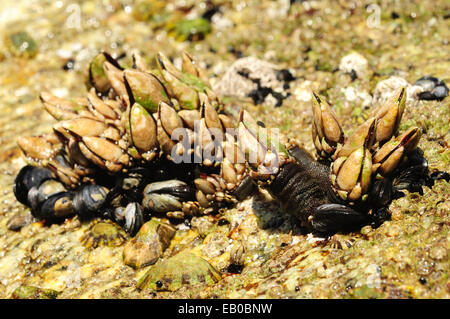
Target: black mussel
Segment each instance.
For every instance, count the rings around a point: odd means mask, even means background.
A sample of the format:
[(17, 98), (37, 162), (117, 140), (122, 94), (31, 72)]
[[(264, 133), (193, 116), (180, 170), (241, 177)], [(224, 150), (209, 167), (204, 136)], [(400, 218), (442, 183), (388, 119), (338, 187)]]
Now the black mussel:
[(393, 185), (395, 191), (407, 190), (411, 192), (418, 192), (419, 194), (423, 194), (422, 186), (426, 185), (430, 187), (433, 185), (434, 181), (430, 178), (429, 174), (428, 163), (426, 159), (423, 155), (423, 151), (416, 149), (409, 154), (407, 159), (404, 164), (400, 167), (394, 172)]
[(144, 185), (144, 181), (148, 179), (148, 175), (147, 170), (141, 167), (131, 168), (128, 173), (122, 180), (121, 190), (124, 192), (124, 195), (132, 200), (140, 201), (140, 197), (142, 196), (142, 189)]
[(253, 192), (256, 186), (255, 182), (250, 176), (246, 176), (243, 181), (239, 184), (233, 192), (232, 194), (240, 201), (243, 200)]
[(436, 180), (440, 180), (442, 179), (448, 182), (450, 182), (450, 174), (448, 172), (440, 171), (435, 171), (437, 172), (433, 172), (430, 176), (431, 179)]
[(99, 213), (103, 207), (107, 198), (109, 190), (105, 187), (98, 185), (93, 184), (89, 184), (81, 187), (75, 194), (73, 199), (73, 203), (76, 213), (82, 218), (89, 218)]
[(27, 165), (21, 169), (16, 178), (13, 189), (15, 196), (19, 202), (29, 206), (28, 197), (28, 193), (32, 187), (39, 187), (42, 182), (53, 177), (52, 172), (49, 170), (44, 168)]
[(386, 206), (392, 199), (392, 195), (393, 189), (391, 180), (387, 178), (383, 178), (385, 179), (375, 181), (373, 184), (369, 197), (372, 204), (376, 207)]
[(30, 207), (32, 211), (38, 211), (43, 203), (51, 196), (58, 193), (64, 192), (67, 190), (62, 183), (54, 179), (49, 179), (44, 181), (38, 186), (34, 186), (29, 190), (28, 195), (28, 202)]
[(429, 76), (424, 76), (415, 82), (414, 85), (422, 87), (424, 91), (418, 94), (419, 100), (436, 100), (440, 101), (444, 99), (444, 98), (448, 96), (449, 90), (445, 83), (441, 80), (435, 77)]
[(347, 231), (355, 230), (368, 222), (369, 218), (366, 214), (357, 211), (350, 207), (340, 204), (331, 203), (327, 204), (323, 204), (315, 209), (312, 216), (311, 223), (314, 232), (322, 234), (329, 234), (334, 233), (343, 229)]
[(75, 210), (73, 206), (73, 192), (61, 192), (50, 196), (42, 205), (38, 211), (32, 212), (35, 217), (40, 219), (44, 219), (54, 221), (64, 220), (64, 219), (72, 216), (75, 214)]
[(184, 182), (177, 180), (169, 180), (167, 181), (151, 183), (145, 187), (144, 192), (143, 206), (146, 208), (159, 213), (163, 213), (171, 211), (178, 211), (182, 209), (182, 202), (196, 199), (195, 198), (195, 190)]
[(142, 210), (141, 206), (137, 203), (135, 202), (131, 202), (126, 206), (124, 214), (125, 223), (123, 227), (124, 227), (125, 231), (131, 236), (135, 236), (143, 224), (144, 223), (144, 219)]
[(121, 225), (123, 225), (125, 221), (125, 207), (117, 207), (113, 209), (111, 213), (111, 219), (120, 224)]
[(380, 226), (382, 223), (391, 219), (391, 214), (388, 208), (389, 207), (384, 206), (374, 210), (370, 216), (372, 221), (371, 222), (372, 227), (376, 228)]

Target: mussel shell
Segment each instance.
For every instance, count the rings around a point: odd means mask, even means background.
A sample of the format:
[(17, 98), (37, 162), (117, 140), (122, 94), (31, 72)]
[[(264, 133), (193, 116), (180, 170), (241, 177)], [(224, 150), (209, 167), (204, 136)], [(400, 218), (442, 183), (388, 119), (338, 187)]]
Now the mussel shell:
[(243, 200), (253, 192), (256, 186), (255, 182), (250, 176), (246, 176), (233, 192), (232, 195), (233, 195), (237, 198), (236, 199), (240, 201)]
[(195, 196), (195, 189), (184, 182), (177, 180), (167, 180), (169, 181), (155, 182), (147, 185), (144, 190), (144, 196), (154, 193), (159, 194), (166, 194), (171, 195), (176, 197), (182, 201), (194, 200)]
[(126, 232), (131, 236), (132, 236), (136, 235), (139, 230), (142, 226), (144, 222), (144, 219), (142, 210), (141, 206), (137, 203), (135, 202), (131, 202), (126, 206), (125, 211), (125, 222), (124, 226), (123, 226)]
[(450, 174), (448, 172), (442, 171), (437, 171), (430, 174), (430, 178), (433, 180), (440, 180), (442, 179), (448, 182), (450, 182)]
[(386, 221), (391, 219), (391, 214), (388, 207), (381, 207), (379, 208), (374, 210), (371, 216), (371, 224), (373, 228), (377, 228), (378, 227)]
[(99, 212), (99, 211), (105, 203), (109, 190), (105, 187), (99, 185), (93, 184), (89, 184), (81, 187), (75, 194), (73, 199), (73, 203), (76, 213), (82, 218), (87, 217), (91, 217)]
[(152, 193), (145, 196), (143, 200), (143, 206), (146, 208), (158, 213), (164, 213), (174, 211), (180, 211), (182, 208), (182, 203), (177, 197), (167, 194), (162, 194)]
[(121, 225), (125, 222), (125, 207), (117, 207), (113, 209), (111, 215), (112, 219)]
[(51, 196), (58, 193), (67, 191), (62, 183), (54, 179), (49, 179), (44, 181), (38, 186), (34, 186), (29, 190), (28, 195), (28, 202), (33, 212), (34, 211), (39, 210), (40, 206)]
[(379, 207), (386, 206), (392, 199), (392, 194), (393, 190), (392, 181), (387, 178), (383, 178), (385, 179), (375, 181), (372, 186), (369, 196), (371, 202), (375, 207)]
[(156, 212), (161, 213), (172, 211), (177, 211), (182, 209), (182, 202), (193, 200), (195, 199), (195, 189), (183, 182), (178, 180), (167, 180), (169, 181), (157, 182), (149, 184), (145, 187), (144, 192), (143, 206)]
[(40, 219), (53, 220), (62, 220), (75, 214), (75, 211), (73, 205), (73, 192), (60, 192), (49, 197), (42, 205), (39, 210), (32, 212), (35, 217)]
[(432, 91), (434, 88), (442, 83), (438, 78), (430, 76), (423, 76), (414, 83), (414, 85), (420, 86), (426, 91)]
[(435, 77), (429, 76), (424, 76), (415, 82), (414, 85), (421, 86), (424, 90), (424, 92), (419, 93), (418, 96), (420, 100), (436, 100), (440, 101), (447, 97), (449, 93), (449, 89), (443, 81)]
[(47, 169), (40, 167), (36, 167), (28, 165), (20, 170), (15, 180), (13, 189), (16, 199), (20, 202), (28, 206), (29, 206), (28, 197), (28, 193), (33, 186), (39, 187), (42, 182), (53, 177), (51, 171)]
[(127, 190), (139, 187), (144, 186), (146, 181), (150, 180), (153, 172), (156, 166), (151, 165), (146, 167), (138, 166), (130, 167), (127, 171), (126, 175), (122, 179), (122, 189), (126, 191)]
[(122, 181), (122, 187), (123, 195), (127, 198), (132, 201), (141, 201), (142, 197), (142, 189), (144, 184), (142, 176), (126, 176)]

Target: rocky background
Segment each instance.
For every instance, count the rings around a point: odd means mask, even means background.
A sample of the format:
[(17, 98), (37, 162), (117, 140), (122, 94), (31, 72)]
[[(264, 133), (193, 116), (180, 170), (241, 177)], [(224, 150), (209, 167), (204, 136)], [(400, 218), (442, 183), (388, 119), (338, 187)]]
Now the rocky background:
[[(391, 203), (392, 219), (376, 229), (366, 226), (359, 232), (337, 235), (329, 239), (316, 238), (300, 229), (269, 195), (263, 192), (248, 199), (222, 214), (191, 219), (190, 224), (176, 224), (177, 231), (163, 257), (167, 258), (181, 251), (188, 251), (205, 259), (220, 272), (222, 279), (213, 285), (197, 284), (185, 285), (173, 292), (155, 292), (136, 289), (137, 282), (152, 266), (135, 269), (123, 263), (124, 244), (114, 247), (103, 245), (88, 248), (81, 243), (95, 221), (80, 222), (76, 217), (59, 225), (47, 226), (33, 220), (26, 208), (15, 200), (12, 190), (13, 178), (25, 163), (15, 143), (16, 138), (21, 135), (49, 132), (54, 120), (44, 112), (38, 97), (43, 89), (63, 98), (74, 98), (86, 94), (87, 64), (101, 49), (110, 52), (124, 64), (130, 64), (130, 53), (138, 49), (151, 65), (158, 50), (176, 60), (182, 50), (188, 50), (205, 67), (216, 91), (224, 96), (230, 113), (235, 115), (242, 106), (268, 126), (279, 128), (283, 134), (296, 139), (312, 152), (310, 99), (312, 90), (325, 94), (348, 131), (360, 122), (398, 86), (408, 86), (408, 102), (400, 130), (419, 125), (425, 132), (418, 146), (423, 149), (431, 170), (450, 170), (450, 97), (439, 101), (420, 100), (424, 88), (413, 84), (422, 76), (433, 76), (450, 84), (450, 6), (447, 0), (427, 1), (259, 1), (254, 1), (60, 0), (2, 0), (0, 14), (0, 297), (61, 298), (353, 298), (450, 298), (449, 261), (449, 183), (440, 179), (432, 189), (424, 188), (424, 195), (410, 194)], [(230, 267), (230, 260), (237, 255), (239, 267)]]

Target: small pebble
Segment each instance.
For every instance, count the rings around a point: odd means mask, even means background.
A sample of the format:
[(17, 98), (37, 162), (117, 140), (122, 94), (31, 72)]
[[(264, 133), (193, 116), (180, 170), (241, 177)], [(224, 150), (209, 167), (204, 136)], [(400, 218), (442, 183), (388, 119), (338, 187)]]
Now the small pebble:
[(447, 250), (443, 247), (433, 247), (430, 252), (430, 257), (435, 260), (441, 260), (445, 258), (447, 254)]
[(22, 214), (17, 214), (10, 218), (7, 223), (7, 227), (9, 230), (16, 231), (20, 230), (23, 227), (29, 224), (33, 221), (33, 217), (30, 212)]
[(339, 70), (345, 73), (347, 73), (351, 76), (352, 80), (356, 80), (356, 78), (360, 78), (364, 76), (368, 73), (368, 62), (366, 58), (357, 52), (352, 53), (347, 55), (342, 58), (339, 65)]
[(390, 225), (387, 230), (386, 233), (387, 236), (392, 237), (397, 237), (402, 231), (401, 227), (397, 225)]

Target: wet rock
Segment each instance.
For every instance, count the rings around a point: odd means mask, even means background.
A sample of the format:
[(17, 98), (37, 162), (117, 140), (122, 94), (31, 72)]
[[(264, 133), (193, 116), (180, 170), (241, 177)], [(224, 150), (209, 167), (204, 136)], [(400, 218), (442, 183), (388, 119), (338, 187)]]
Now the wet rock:
[(386, 229), (385, 234), (390, 237), (396, 237), (400, 235), (402, 231), (402, 228), (399, 226), (395, 224), (389, 224)]
[(135, 238), (128, 242), (124, 248), (123, 254), (124, 262), (125, 264), (137, 269), (153, 264), (161, 257), (165, 249), (169, 246), (170, 242), (176, 231), (175, 228), (168, 224), (155, 219), (152, 219), (144, 224), (139, 231)]
[(132, 14), (133, 18), (137, 20), (138, 21), (148, 21), (153, 17), (158, 14), (162, 12), (165, 6), (165, 1), (157, 0), (136, 0), (133, 7)]
[(275, 65), (265, 61), (252, 57), (246, 57), (237, 60), (226, 72), (220, 81), (214, 86), (214, 90), (220, 95), (238, 97), (240, 98), (251, 97), (256, 105), (266, 103), (275, 106), (281, 106), (283, 100), (289, 96), (288, 90), (289, 88), (289, 83), (295, 79), (294, 75), (287, 69), (282, 69)]
[(416, 267), (417, 272), (419, 275), (426, 276), (430, 275), (430, 273), (432, 273), (434, 269), (434, 263), (429, 260), (425, 259), (422, 259), (417, 262)]
[(367, 285), (362, 285), (364, 286), (357, 287), (350, 290), (349, 289), (349, 293), (352, 298), (359, 299), (366, 299), (371, 298), (373, 299), (378, 298), (382, 298), (383, 296), (377, 288)]
[(447, 249), (446, 251), (445, 247), (433, 247), (430, 251), (430, 257), (435, 260), (442, 260), (446, 257), (447, 253)]
[(199, 217), (193, 217), (191, 221), (191, 226), (195, 228), (196, 228), (199, 233), (203, 238), (207, 236), (210, 232), (214, 230), (215, 223), (214, 219), (210, 216), (203, 216)]
[(220, 233), (211, 233), (211, 234), (207, 236), (203, 242), (204, 246), (202, 250), (202, 255), (208, 258), (214, 258), (219, 256), (223, 254), (226, 250), (229, 245), (229, 241), (228, 237), (224, 234)]
[(444, 98), (448, 96), (449, 90), (445, 83), (441, 80), (435, 77), (429, 76), (424, 76), (415, 82), (414, 85), (422, 88), (423, 92), (419, 93), (417, 97), (421, 100), (436, 100), (440, 101), (444, 99)]

